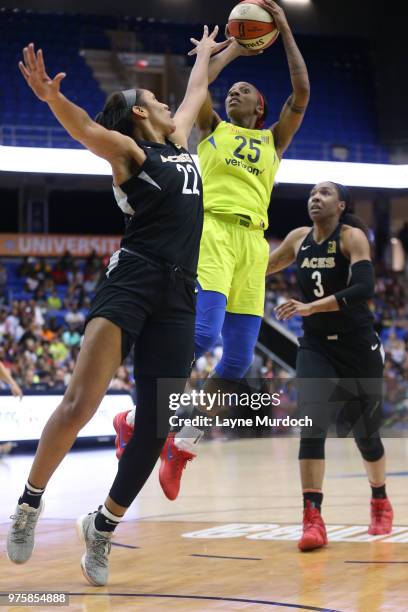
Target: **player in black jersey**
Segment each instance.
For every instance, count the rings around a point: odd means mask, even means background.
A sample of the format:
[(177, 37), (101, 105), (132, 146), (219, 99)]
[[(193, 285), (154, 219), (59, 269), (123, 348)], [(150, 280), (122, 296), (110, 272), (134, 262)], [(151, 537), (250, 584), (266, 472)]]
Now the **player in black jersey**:
[(318, 548), (327, 543), (326, 529), (320, 513), (323, 498), (322, 489), (325, 462), (324, 446), (331, 418), (335, 413), (338, 436), (345, 436), (352, 432), (362, 456), (372, 490), (370, 535), (391, 533), (393, 512), (385, 490), (385, 461), (384, 448), (379, 434), (383, 369), (383, 352), (380, 341), (373, 328), (373, 318), (367, 303), (374, 293), (374, 274), (366, 228), (359, 218), (350, 213), (350, 194), (344, 186), (330, 182), (321, 182), (311, 190), (307, 207), (314, 227), (303, 227), (293, 230), (270, 256), (268, 273), (278, 272), (296, 261), (298, 283), (304, 302), (292, 299), (276, 308), (278, 320), (287, 320), (297, 314), (303, 317), (304, 336), (300, 338), (296, 369), (297, 373), (300, 409), (313, 420), (313, 425), (302, 429), (299, 455), (304, 504), (303, 536), (299, 542), (300, 551)]
[(138, 406), (135, 432), (119, 463), (117, 474), (104, 506), (78, 521), (78, 533), (87, 546), (81, 565), (85, 576), (93, 585), (104, 585), (108, 577), (108, 557), (113, 531), (149, 476), (158, 458), (168, 430), (158, 436), (158, 418), (169, 428), (169, 400), (158, 388), (158, 378), (175, 379), (166, 391), (181, 392), (189, 374), (194, 351), (195, 280), (203, 218), (202, 186), (199, 174), (187, 149), (187, 140), (207, 93), (209, 60), (215, 44), (218, 27), (210, 34), (206, 25), (184, 99), (173, 119), (167, 104), (160, 103), (149, 90), (131, 90), (113, 94), (95, 121), (60, 93), (60, 83), (66, 74), (60, 72), (53, 80), (47, 75), (41, 50), (35, 52), (33, 43), (24, 49), (24, 61), (19, 64), (23, 77), (39, 99), (47, 103), (58, 120), (74, 139), (111, 164), (116, 198), (128, 220), (121, 250), (112, 257), (89, 313), (82, 348), (71, 380), (62, 402), (45, 426), (24, 492), (18, 503), (7, 541), (8, 556), (14, 563), (25, 563), (31, 555), (34, 543), (34, 530), (42, 508), (42, 494), (50, 478), (74, 442), (78, 432), (94, 415), (114, 374), (131, 346), (135, 344), (135, 374)]

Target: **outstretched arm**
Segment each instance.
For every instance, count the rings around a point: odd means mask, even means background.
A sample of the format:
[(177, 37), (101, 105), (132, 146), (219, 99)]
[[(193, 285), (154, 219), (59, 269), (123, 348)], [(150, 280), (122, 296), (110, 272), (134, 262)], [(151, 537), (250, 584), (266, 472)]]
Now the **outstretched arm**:
[(15, 381), (8, 370), (0, 360), (0, 379), (10, 386), (11, 391), (14, 396), (22, 398), (23, 396), (23, 391)]
[[(234, 38), (229, 38), (221, 43), (217, 43), (215, 50), (217, 54), (212, 56), (209, 63), (208, 74), (208, 85), (214, 82), (223, 69), (233, 61), (239, 57), (244, 56), (257, 55), (264, 52), (260, 51), (252, 51), (248, 50), (237, 42)], [(200, 142), (210, 135), (221, 121), (220, 117), (213, 108), (211, 96), (208, 91), (206, 100), (201, 108), (197, 118), (197, 125), (200, 130)], [(197, 47), (199, 41), (191, 38), (191, 42)], [(188, 53), (190, 56), (196, 54), (196, 47)], [(218, 52), (222, 45), (225, 46), (221, 52)]]
[(94, 153), (110, 162), (117, 164), (119, 160), (132, 158), (141, 165), (146, 157), (144, 152), (131, 138), (112, 130), (108, 130), (92, 120), (84, 110), (67, 99), (60, 91), (60, 83), (66, 77), (65, 73), (59, 73), (51, 80), (46, 71), (42, 50), (35, 51), (32, 43), (23, 49), (24, 62), (19, 62), (19, 68), (28, 85), (40, 100), (46, 102), (59, 122), (72, 137)]
[(227, 46), (229, 43), (228, 39), (222, 43), (216, 43), (215, 39), (218, 33), (218, 26), (216, 26), (210, 35), (208, 26), (205, 26), (202, 39), (200, 41), (192, 39), (196, 46), (195, 51), (197, 56), (195, 64), (190, 75), (185, 96), (175, 115), (174, 120), (176, 124), (176, 132), (172, 134), (172, 140), (186, 147), (188, 138), (199, 113), (206, 99), (209, 81), (209, 62), (214, 49), (222, 45)]
[(274, 135), (275, 145), (280, 159), (289, 146), (295, 134), (301, 126), (310, 96), (310, 86), (307, 68), (301, 53), (294, 38), (284, 12), (273, 0), (263, 0), (264, 8), (272, 15), (281, 34), (289, 67), (292, 86), (292, 92), (285, 104), (282, 110), (278, 121), (270, 128)]

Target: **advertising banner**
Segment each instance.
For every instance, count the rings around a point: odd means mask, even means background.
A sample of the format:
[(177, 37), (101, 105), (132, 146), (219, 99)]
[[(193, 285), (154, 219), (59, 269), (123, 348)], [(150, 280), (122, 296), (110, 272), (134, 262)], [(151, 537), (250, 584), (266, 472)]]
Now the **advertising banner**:
[(114, 252), (119, 249), (120, 241), (120, 236), (71, 235), (55, 234), (0, 234), (0, 256), (10, 256), (61, 257), (67, 250), (75, 257), (86, 257), (95, 251), (98, 256), (110, 255)]

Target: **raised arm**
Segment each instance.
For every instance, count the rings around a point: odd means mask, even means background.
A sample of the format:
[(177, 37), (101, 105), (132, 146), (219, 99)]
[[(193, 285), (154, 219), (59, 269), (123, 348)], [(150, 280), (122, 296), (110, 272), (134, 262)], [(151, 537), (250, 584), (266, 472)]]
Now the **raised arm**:
[(131, 138), (112, 130), (107, 129), (93, 121), (84, 110), (67, 99), (60, 91), (60, 83), (66, 77), (65, 73), (59, 73), (52, 80), (47, 74), (41, 48), (36, 53), (32, 43), (23, 50), (24, 62), (19, 62), (19, 68), (28, 85), (40, 100), (46, 102), (59, 122), (73, 138), (95, 154), (107, 160), (114, 166), (120, 164), (121, 160), (132, 159), (141, 166), (146, 157), (144, 152)]
[[(213, 50), (216, 54), (211, 57), (208, 69), (208, 85), (214, 82), (223, 69), (233, 61), (239, 57), (244, 56), (257, 55), (264, 52), (260, 51), (250, 51), (238, 43), (235, 39), (230, 37), (225, 41), (216, 44)], [(213, 108), (211, 96), (208, 91), (205, 102), (201, 108), (196, 121), (197, 125), (200, 130), (200, 141), (208, 137), (222, 120)], [(190, 40), (196, 47), (189, 52), (190, 56), (196, 54), (199, 41), (193, 38)]]
[(280, 159), (289, 146), (295, 134), (301, 126), (308, 104), (310, 96), (310, 86), (307, 68), (301, 53), (294, 38), (284, 12), (273, 0), (263, 0), (264, 7), (272, 15), (281, 34), (289, 67), (290, 75), (292, 86), (292, 92), (290, 96), (283, 107), (278, 121), (270, 128), (274, 135), (275, 145)]
[(213, 108), (211, 93), (207, 90), (207, 95), (204, 103), (201, 108), (197, 117), (196, 124), (200, 131), (200, 135), (199, 140), (200, 142), (206, 138), (215, 130), (218, 125), (222, 120), (218, 114)]
[(228, 45), (229, 41), (223, 41), (223, 43), (216, 43), (215, 40), (219, 30), (217, 25), (211, 34), (209, 33), (208, 26), (205, 26), (202, 39), (200, 41), (192, 39), (195, 45), (196, 61), (190, 75), (185, 96), (175, 115), (174, 119), (176, 126), (176, 131), (172, 136), (172, 140), (187, 147), (187, 141), (200, 110), (205, 102), (207, 94), (209, 81), (209, 64), (211, 56), (215, 48)]

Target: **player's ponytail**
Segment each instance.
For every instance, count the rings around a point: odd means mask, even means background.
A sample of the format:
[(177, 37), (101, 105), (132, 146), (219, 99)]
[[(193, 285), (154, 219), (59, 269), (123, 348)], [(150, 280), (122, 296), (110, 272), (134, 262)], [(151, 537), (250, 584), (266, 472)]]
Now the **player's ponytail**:
[(351, 196), (349, 189), (345, 186), (334, 182), (332, 182), (336, 189), (340, 200), (345, 202), (346, 206), (340, 217), (340, 222), (362, 230), (366, 236), (369, 241), (371, 240), (370, 231), (363, 221), (353, 212), (353, 206)]
[(143, 94), (142, 90), (132, 89), (124, 91), (112, 93), (107, 100), (102, 112), (98, 113), (95, 119), (96, 122), (108, 129), (118, 131), (125, 135), (133, 137), (134, 126), (131, 109), (135, 106), (143, 106), (143, 102), (142, 98)]

